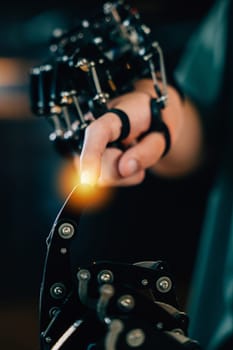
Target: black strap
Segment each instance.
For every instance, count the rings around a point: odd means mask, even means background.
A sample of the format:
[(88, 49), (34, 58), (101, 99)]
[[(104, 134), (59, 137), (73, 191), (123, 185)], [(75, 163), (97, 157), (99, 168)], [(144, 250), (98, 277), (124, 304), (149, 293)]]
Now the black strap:
[(166, 144), (165, 147), (162, 157), (163, 157), (167, 154), (170, 149), (171, 145), (171, 141), (170, 134), (169, 130), (167, 126), (162, 119), (161, 115), (161, 111), (155, 98), (152, 98), (151, 101), (151, 124), (149, 129), (147, 132), (147, 133), (155, 131), (160, 132), (164, 134)]
[(120, 135), (116, 141), (116, 142), (121, 141), (127, 137), (129, 135), (130, 131), (130, 124), (128, 115), (122, 110), (117, 108), (113, 108), (107, 111), (108, 113), (110, 112), (115, 114), (120, 118), (122, 125), (121, 131)]

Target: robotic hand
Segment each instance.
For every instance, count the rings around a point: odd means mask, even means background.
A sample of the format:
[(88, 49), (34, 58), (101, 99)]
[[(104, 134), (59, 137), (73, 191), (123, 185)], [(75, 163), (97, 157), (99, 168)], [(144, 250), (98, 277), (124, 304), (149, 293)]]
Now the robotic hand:
[(107, 261), (95, 261), (85, 266), (72, 266), (70, 255), (72, 250), (79, 242), (78, 231), (80, 218), (83, 210), (81, 207), (73, 209), (72, 203), (80, 203), (83, 190), (77, 187), (73, 191), (62, 208), (54, 224), (47, 241), (48, 247), (41, 292), (40, 313), (41, 350), (71, 350), (76, 349), (85, 350), (93, 347), (99, 350), (112, 350), (138, 348), (138, 350), (147, 350), (154, 349), (165, 350), (200, 349), (199, 344), (188, 337), (188, 318), (187, 314), (179, 310), (175, 289), (175, 285), (166, 263), (162, 261), (145, 261), (132, 264)]

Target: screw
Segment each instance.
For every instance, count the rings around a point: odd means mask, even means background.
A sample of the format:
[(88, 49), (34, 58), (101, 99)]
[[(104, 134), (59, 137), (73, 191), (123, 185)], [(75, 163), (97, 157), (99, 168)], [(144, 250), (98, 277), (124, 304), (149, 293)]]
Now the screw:
[(50, 291), (51, 296), (55, 299), (60, 299), (64, 297), (66, 293), (66, 287), (61, 283), (56, 283), (51, 286)]
[(109, 270), (104, 270), (100, 271), (100, 272), (97, 277), (99, 283), (109, 283), (113, 282), (114, 277), (113, 276), (112, 272)]
[(138, 347), (142, 345), (144, 343), (145, 339), (145, 335), (142, 329), (134, 329), (127, 333), (126, 337), (126, 341), (129, 346), (134, 347)]
[(156, 286), (158, 291), (162, 293), (166, 293), (170, 291), (172, 287), (172, 282), (170, 278), (166, 276), (163, 276), (159, 278), (156, 282)]
[(63, 223), (58, 229), (58, 234), (59, 234), (61, 238), (65, 239), (69, 239), (74, 235), (75, 231), (75, 229), (73, 225), (69, 223)]
[(135, 303), (134, 298), (130, 295), (125, 295), (121, 296), (118, 300), (118, 305), (123, 309), (126, 311), (129, 311), (133, 309), (135, 305)]
[(145, 286), (149, 284), (147, 283), (149, 283), (147, 279), (142, 279), (141, 282), (142, 285)]

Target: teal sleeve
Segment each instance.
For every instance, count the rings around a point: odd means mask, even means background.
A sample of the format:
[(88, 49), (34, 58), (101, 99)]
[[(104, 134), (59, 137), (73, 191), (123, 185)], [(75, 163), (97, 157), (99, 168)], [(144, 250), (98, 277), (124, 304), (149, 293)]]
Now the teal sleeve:
[(224, 68), (226, 56), (227, 28), (228, 27), (227, 18), (229, 0), (221, 0), (216, 2), (215, 2), (209, 13), (202, 21), (195, 32), (191, 37), (184, 51), (175, 73), (175, 80), (181, 89), (197, 106), (204, 114), (213, 110), (218, 100), (222, 85)]

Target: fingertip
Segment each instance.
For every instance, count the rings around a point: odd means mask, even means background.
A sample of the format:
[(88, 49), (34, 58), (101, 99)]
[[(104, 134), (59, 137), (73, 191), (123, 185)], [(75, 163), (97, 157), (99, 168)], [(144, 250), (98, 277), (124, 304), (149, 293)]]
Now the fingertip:
[(89, 170), (82, 170), (80, 174), (80, 183), (83, 185), (89, 185), (94, 186), (96, 184), (97, 180), (96, 176)]
[(123, 158), (119, 165), (119, 169), (120, 173), (123, 177), (130, 176), (131, 176), (137, 173), (140, 169), (140, 165), (138, 161), (134, 158), (129, 158), (131, 159), (123, 160)]

